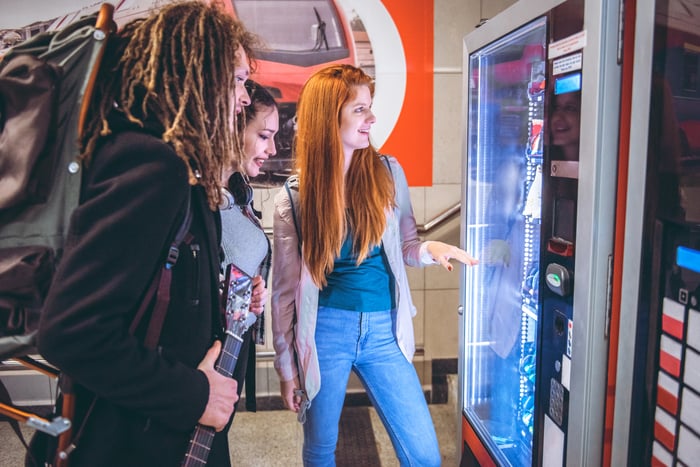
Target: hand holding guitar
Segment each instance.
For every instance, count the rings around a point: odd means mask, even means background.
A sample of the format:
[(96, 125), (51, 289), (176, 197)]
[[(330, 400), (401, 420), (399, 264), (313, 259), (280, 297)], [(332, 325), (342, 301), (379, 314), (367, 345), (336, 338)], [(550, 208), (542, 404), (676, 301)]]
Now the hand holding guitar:
[(210, 398), (204, 412), (190, 439), (190, 444), (181, 465), (185, 467), (206, 467), (209, 452), (216, 432), (220, 431), (226, 426), (233, 411), (233, 405), (237, 400), (237, 383), (232, 377), (243, 342), (243, 335), (256, 318), (250, 311), (253, 279), (231, 263), (227, 267), (222, 299), (226, 318), (226, 335), (223, 345), (218, 341), (211, 347), (198, 367), (199, 370), (204, 372), (210, 383)]
[(252, 278), (252, 294), (250, 306), (250, 311), (256, 315), (260, 315), (264, 310), (265, 304), (268, 298), (268, 291), (266, 288), (266, 284), (262, 276), (259, 275)]
[(216, 371), (215, 364), (220, 353), (221, 349), (221, 342), (217, 340), (209, 350), (197, 368), (204, 373), (208, 380), (210, 389), (209, 398), (204, 412), (198, 422), (202, 425), (213, 427), (217, 432), (222, 430), (228, 422), (233, 412), (235, 403), (238, 399), (237, 390), (237, 384), (236, 380), (223, 375)]

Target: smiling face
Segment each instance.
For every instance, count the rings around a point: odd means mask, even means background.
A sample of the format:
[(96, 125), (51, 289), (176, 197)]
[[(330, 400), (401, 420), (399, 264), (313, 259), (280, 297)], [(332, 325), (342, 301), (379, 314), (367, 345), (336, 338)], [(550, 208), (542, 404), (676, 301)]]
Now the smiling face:
[(370, 90), (368, 86), (362, 85), (354, 87), (355, 93), (354, 97), (350, 98), (341, 108), (340, 128), (340, 133), (345, 156), (345, 163), (346, 171), (350, 163), (354, 150), (366, 148), (370, 145), (370, 138), (369, 133), (372, 125), (377, 120), (371, 110), (372, 99)]
[(251, 178), (256, 177), (259, 173), (264, 161), (276, 154), (276, 150), (274, 138), (279, 128), (279, 117), (278, 110), (274, 107), (265, 107), (260, 105), (256, 105), (256, 115), (246, 124), (243, 136), (243, 149), (244, 155), (242, 163), (242, 170)]
[[(237, 130), (237, 121), (244, 107), (249, 105), (251, 101), (250, 95), (246, 89), (245, 84), (249, 77), (251, 72), (249, 59), (243, 47), (239, 46), (235, 53), (234, 85), (233, 95), (230, 96), (229, 130), (233, 133)], [(222, 179), (225, 183), (233, 171), (236, 164), (236, 158), (233, 154), (231, 161), (222, 169)]]
[(567, 147), (578, 148), (580, 132), (580, 93), (565, 93), (554, 97), (555, 101), (550, 120), (551, 142), (553, 145)]

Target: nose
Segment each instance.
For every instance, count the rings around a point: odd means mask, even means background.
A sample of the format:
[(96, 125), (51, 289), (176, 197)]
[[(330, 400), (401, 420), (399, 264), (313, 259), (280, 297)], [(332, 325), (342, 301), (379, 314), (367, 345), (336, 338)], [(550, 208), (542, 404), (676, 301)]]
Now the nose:
[(267, 152), (270, 157), (271, 155), (271, 157), (276, 155), (276, 145), (274, 139), (275, 138), (270, 138), (268, 143), (268, 147)]
[(251, 101), (251, 99), (245, 87), (244, 86), (240, 86), (237, 93), (237, 100), (240, 106), (246, 106), (250, 105)]
[(370, 110), (368, 111), (367, 122), (372, 123), (372, 124), (376, 122), (376, 117), (374, 113)]

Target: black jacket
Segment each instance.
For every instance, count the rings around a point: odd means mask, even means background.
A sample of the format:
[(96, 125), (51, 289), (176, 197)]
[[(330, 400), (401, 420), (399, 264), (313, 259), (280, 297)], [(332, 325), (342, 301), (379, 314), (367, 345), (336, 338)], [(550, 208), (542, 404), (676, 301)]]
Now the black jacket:
[[(186, 450), (189, 438), (207, 403), (209, 387), (206, 377), (196, 368), (215, 338), (221, 338), (223, 329), (218, 306), (219, 249), (221, 232), (219, 213), (209, 210), (204, 190), (200, 187), (190, 188), (185, 164), (166, 143), (143, 131), (119, 130), (101, 146), (84, 174), (80, 205), (72, 216), (69, 238), (45, 306), (38, 336), (39, 353), (78, 383), (78, 408), (73, 428), (78, 428), (94, 393), (97, 397), (94, 408), (86, 423), (77, 449), (70, 457), (71, 466), (179, 466)], [(157, 351), (146, 350), (141, 344), (142, 335), (130, 336), (128, 328), (149, 284), (166, 257), (167, 248), (183, 216), (188, 189), (191, 193), (193, 220), (190, 232), (194, 238), (189, 245), (181, 245), (179, 258), (174, 268), (170, 302)], [(218, 433), (210, 457), (210, 465), (230, 465), (225, 433)]]

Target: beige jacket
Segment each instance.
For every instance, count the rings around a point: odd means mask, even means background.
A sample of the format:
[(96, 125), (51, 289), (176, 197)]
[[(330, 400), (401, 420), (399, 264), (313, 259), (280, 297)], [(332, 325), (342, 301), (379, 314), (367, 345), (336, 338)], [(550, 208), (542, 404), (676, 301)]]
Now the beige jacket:
[[(272, 310), (272, 325), (273, 343), (276, 354), (274, 364), (281, 381), (291, 381), (297, 376), (310, 402), (318, 392), (321, 384), (314, 337), (318, 305), (319, 292), (299, 254), (299, 242), (293, 218), (291, 202), (286, 189), (282, 188), (274, 198), (273, 239)], [(398, 344), (407, 359), (412, 360), (415, 350), (415, 345), (412, 319), (416, 312), (411, 297), (405, 266), (418, 267), (434, 263), (426, 250), (427, 242), (421, 242), (418, 237), (407, 182), (403, 170), (395, 158), (387, 157), (395, 183), (397, 208), (387, 211), (387, 226), (382, 238), (385, 253), (395, 281), (395, 302), (397, 306), (397, 322), (395, 331)]]

